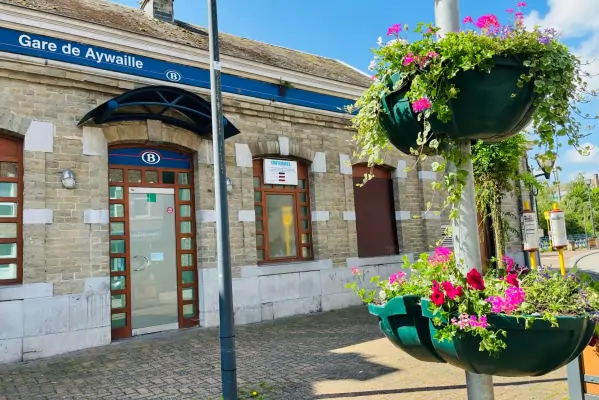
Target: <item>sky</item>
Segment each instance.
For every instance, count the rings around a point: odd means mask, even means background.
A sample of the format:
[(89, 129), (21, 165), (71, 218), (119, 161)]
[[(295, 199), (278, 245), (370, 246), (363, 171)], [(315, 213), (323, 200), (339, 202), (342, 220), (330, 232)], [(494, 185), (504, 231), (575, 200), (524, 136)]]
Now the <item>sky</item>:
[[(377, 38), (385, 35), (388, 27), (397, 23), (414, 26), (419, 22), (434, 22), (434, 0), (371, 0), (367, 2), (351, 0), (218, 0), (219, 31), (343, 61), (365, 72), (372, 58), (370, 49), (376, 46)], [(556, 28), (563, 34), (563, 40), (581, 59), (591, 61), (599, 55), (599, 6), (599, 0), (527, 0), (525, 11), (527, 24)], [(580, 173), (591, 175), (599, 172), (599, 120), (583, 123), (597, 126), (583, 142), (592, 147), (591, 156), (582, 156), (565, 145), (559, 152), (557, 164), (562, 168), (560, 179), (563, 183), (570, 180)], [(492, 13), (502, 18), (506, 15), (505, 10), (516, 6), (517, 0), (460, 0), (460, 17), (471, 16), (475, 19), (479, 16)], [(207, 26), (207, 10), (206, 1), (190, 0), (175, 0), (175, 18), (202, 26)], [(593, 115), (599, 114), (599, 101), (583, 106), (583, 111)], [(138, 0), (111, 0), (132, 7), (138, 7)], [(599, 74), (599, 59), (588, 66), (590, 72)], [(599, 76), (590, 83), (599, 89)]]

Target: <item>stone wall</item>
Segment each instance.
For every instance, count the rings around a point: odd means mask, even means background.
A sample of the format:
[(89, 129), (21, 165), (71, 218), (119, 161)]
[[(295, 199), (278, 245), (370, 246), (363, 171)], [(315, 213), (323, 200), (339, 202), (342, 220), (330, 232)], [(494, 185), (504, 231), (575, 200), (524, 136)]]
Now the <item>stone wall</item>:
[[(0, 102), (0, 131), (24, 138), (24, 285), (0, 287), (0, 315), (10, 323), (9, 329), (0, 330), (0, 362), (36, 358), (110, 343), (109, 251), (108, 228), (108, 170), (107, 145), (119, 143), (170, 144), (193, 152), (195, 163), (195, 189), (201, 326), (218, 325), (218, 312), (212, 143), (186, 131), (154, 121), (134, 122), (100, 126), (77, 127), (77, 122), (91, 109), (126, 90), (138, 87), (137, 83), (42, 66), (0, 60), (0, 85), (4, 90)], [(357, 257), (357, 249), (351, 161), (351, 132), (347, 116), (303, 111), (275, 104), (267, 105), (224, 97), (224, 113), (242, 133), (226, 142), (227, 175), (235, 185), (229, 197), (230, 233), (234, 280), (236, 323), (250, 323), (297, 314), (340, 308), (359, 303), (359, 299), (344, 286), (351, 279), (349, 267), (361, 267), (366, 275), (388, 276), (400, 267), (402, 256), (430, 250), (441, 237), (441, 226), (447, 218), (432, 211), (423, 214), (432, 195), (429, 184), (436, 176), (428, 163), (406, 172), (405, 168), (414, 165), (414, 159), (392, 150), (385, 157), (385, 164), (393, 170), (399, 255), (365, 259)], [(315, 261), (262, 266), (256, 264), (252, 157), (267, 156), (294, 156), (310, 164), (310, 187)], [(74, 170), (78, 182), (75, 190), (66, 190), (61, 185), (59, 172), (67, 168)]]

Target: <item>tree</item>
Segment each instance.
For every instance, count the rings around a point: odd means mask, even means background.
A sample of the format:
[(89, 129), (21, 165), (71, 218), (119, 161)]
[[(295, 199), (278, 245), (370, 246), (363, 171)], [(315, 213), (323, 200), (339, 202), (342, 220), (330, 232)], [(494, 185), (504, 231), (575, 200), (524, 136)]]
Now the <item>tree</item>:
[(502, 258), (506, 244), (512, 229), (505, 215), (502, 211), (502, 202), (505, 195), (519, 189), (519, 185), (515, 185), (515, 182), (522, 181), (526, 187), (534, 186), (539, 188), (540, 184), (528, 171), (522, 171), (522, 161), (526, 154), (528, 143), (524, 134), (521, 133), (507, 140), (496, 143), (485, 143), (479, 140), (472, 149), (474, 178), (476, 193), (477, 208), (485, 217), (490, 216), (492, 221), (492, 227), (494, 232), (496, 253), (498, 259)]
[(560, 205), (565, 212), (566, 222), (566, 227), (568, 234), (577, 234), (592, 233), (592, 229), (591, 214), (593, 217), (594, 226), (598, 228), (599, 217), (598, 213), (599, 207), (599, 188), (590, 189), (587, 185), (583, 175), (578, 175), (576, 179), (570, 183), (569, 188)]

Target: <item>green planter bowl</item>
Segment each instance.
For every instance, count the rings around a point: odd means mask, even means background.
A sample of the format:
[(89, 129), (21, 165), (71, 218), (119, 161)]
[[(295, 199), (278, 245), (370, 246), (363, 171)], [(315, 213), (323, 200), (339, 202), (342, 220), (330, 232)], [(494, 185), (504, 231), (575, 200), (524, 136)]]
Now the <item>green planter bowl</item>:
[(456, 337), (451, 342), (434, 340), (434, 336), (441, 327), (435, 327), (432, 321), (433, 316), (429, 309), (429, 299), (422, 299), (421, 303), (423, 316), (429, 318), (429, 327), (433, 345), (439, 355), (449, 364), (473, 373), (509, 377), (540, 376), (560, 368), (576, 358), (582, 352), (589, 342), (594, 332), (595, 324), (586, 317), (558, 317), (559, 327), (552, 327), (548, 322), (540, 320), (535, 321), (529, 329), (525, 329), (525, 319), (502, 315), (488, 315), (487, 319), (493, 329), (502, 329), (506, 331), (507, 336), (500, 338), (506, 342), (507, 348), (502, 350), (498, 358), (494, 358), (484, 351), (479, 351), (480, 339), (468, 334)]
[[(517, 88), (517, 82), (522, 74), (527, 74), (529, 70), (517, 58), (493, 57), (495, 65), (489, 73), (473, 70), (460, 72), (451, 81), (459, 91), (457, 98), (450, 100), (449, 105), (452, 112), (452, 119), (445, 124), (433, 117), (430, 120), (433, 137), (439, 138), (446, 137), (458, 139), (484, 140), (490, 142), (502, 141), (518, 133), (528, 125), (532, 119), (535, 109), (533, 103), (536, 96), (533, 83), (525, 83), (522, 88)], [(401, 151), (406, 152), (411, 147), (415, 147), (418, 134), (422, 129), (422, 123), (418, 121), (405, 94), (409, 89), (409, 82), (405, 85), (383, 96), (381, 100), (384, 113), (381, 113), (380, 121), (391, 143)], [(400, 74), (396, 73), (390, 79), (389, 86), (393, 87), (400, 78)]]
[(379, 318), (379, 324), (382, 331), (389, 340), (397, 347), (404, 351), (411, 356), (421, 361), (427, 362), (446, 363), (436, 352), (431, 341), (431, 335), (429, 331), (429, 319), (422, 316), (419, 296), (405, 296), (394, 298), (385, 304), (381, 305), (369, 304), (368, 306), (369, 312)]

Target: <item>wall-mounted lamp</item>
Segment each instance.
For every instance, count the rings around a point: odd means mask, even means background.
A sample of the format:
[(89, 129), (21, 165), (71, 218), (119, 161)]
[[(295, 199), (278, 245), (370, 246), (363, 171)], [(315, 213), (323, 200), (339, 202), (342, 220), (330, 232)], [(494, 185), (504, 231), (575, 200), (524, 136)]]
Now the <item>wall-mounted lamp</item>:
[(229, 195), (232, 191), (234, 186), (233, 187), (233, 183), (231, 179), (227, 177), (226, 180), (226, 184), (227, 192)]
[(61, 175), (61, 181), (64, 188), (69, 189), (74, 189), (76, 185), (76, 181), (74, 173), (71, 169), (66, 169), (62, 171)]

